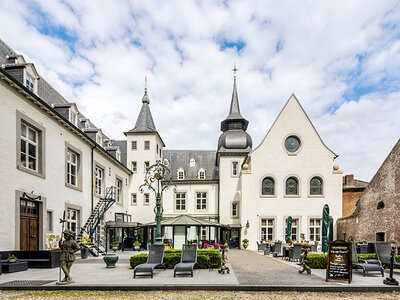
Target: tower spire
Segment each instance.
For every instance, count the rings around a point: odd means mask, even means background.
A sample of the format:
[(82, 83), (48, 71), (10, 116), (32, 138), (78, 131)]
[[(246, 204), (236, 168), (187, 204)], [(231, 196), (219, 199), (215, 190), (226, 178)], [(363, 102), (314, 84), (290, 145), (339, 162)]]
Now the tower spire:
[(234, 73), (234, 86), (236, 86), (236, 73), (238, 70), (236, 66), (236, 62), (234, 62), (234, 68), (232, 70)]
[(144, 92), (146, 96), (147, 94), (147, 77), (145, 74), (145, 87)]
[(149, 104), (150, 102), (149, 98), (147, 94), (147, 76), (145, 76), (145, 81), (144, 96), (142, 98), (142, 102), (145, 103)]

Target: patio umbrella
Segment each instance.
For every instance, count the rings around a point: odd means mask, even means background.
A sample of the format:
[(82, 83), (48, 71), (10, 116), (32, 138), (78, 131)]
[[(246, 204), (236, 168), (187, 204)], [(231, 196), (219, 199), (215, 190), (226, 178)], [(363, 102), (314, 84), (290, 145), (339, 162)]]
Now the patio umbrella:
[(328, 247), (327, 238), (329, 223), (329, 207), (326, 203), (323, 208), (322, 217), (322, 252), (327, 252)]
[(328, 241), (331, 242), (333, 241), (333, 220), (332, 216), (329, 216), (329, 228)]
[(289, 242), (291, 239), (292, 223), (292, 218), (290, 215), (287, 220), (287, 224), (286, 237), (286, 243), (290, 243)]

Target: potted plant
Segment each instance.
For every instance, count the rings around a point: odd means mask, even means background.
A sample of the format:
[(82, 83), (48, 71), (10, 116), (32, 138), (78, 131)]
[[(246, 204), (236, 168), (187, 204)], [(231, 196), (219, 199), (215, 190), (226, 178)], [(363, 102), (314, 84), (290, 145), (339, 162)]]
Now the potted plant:
[(9, 254), (8, 257), (8, 262), (14, 262), (18, 261), (18, 258), (13, 254)]
[(119, 242), (115, 241), (111, 243), (111, 247), (114, 252), (119, 249)]
[(243, 239), (242, 243), (243, 241), (243, 245), (244, 249), (248, 249), (247, 248), (249, 244), (249, 240), (247, 238)]
[(137, 251), (141, 250), (140, 249), (141, 243), (139, 241), (135, 241), (134, 244), (134, 249)]
[(88, 258), (89, 250), (88, 246), (90, 245), (90, 240), (89, 236), (83, 236), (81, 239), (80, 243), (81, 249), (81, 257), (82, 259), (86, 259)]

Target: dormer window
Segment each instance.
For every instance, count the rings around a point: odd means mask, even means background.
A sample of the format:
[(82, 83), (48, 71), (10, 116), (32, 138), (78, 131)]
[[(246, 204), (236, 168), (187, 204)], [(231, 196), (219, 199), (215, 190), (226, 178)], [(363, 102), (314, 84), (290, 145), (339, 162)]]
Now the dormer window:
[(119, 161), (121, 161), (121, 153), (119, 149), (118, 149), (116, 153), (116, 159)]
[(70, 121), (73, 125), (77, 126), (77, 114), (70, 109)]
[(198, 179), (205, 179), (205, 171), (202, 169), (200, 169), (198, 173)]
[(102, 137), (98, 132), (96, 135), (96, 143), (100, 145), (101, 147), (102, 145)]
[(179, 169), (177, 173), (177, 179), (182, 180), (184, 179), (184, 170), (180, 169)]
[(35, 79), (30, 74), (26, 73), (25, 80), (25, 86), (32, 92), (34, 92), (35, 83)]
[(195, 167), (196, 165), (195, 159), (193, 158), (191, 158), (189, 163), (190, 167)]

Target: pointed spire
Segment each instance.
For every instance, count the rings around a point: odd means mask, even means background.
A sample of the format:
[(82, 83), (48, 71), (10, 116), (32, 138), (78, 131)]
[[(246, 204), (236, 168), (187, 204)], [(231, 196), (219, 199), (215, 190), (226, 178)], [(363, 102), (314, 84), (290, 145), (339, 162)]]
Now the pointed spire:
[(148, 103), (149, 105), (150, 101), (149, 98), (147, 94), (147, 76), (145, 76), (145, 83), (144, 96), (142, 98), (142, 102), (144, 103)]
[(234, 73), (234, 83), (232, 96), (229, 114), (226, 119), (244, 119), (240, 112), (240, 110), (238, 96), (236, 84), (236, 73), (238, 70), (235, 62), (234, 67), (232, 70)]

